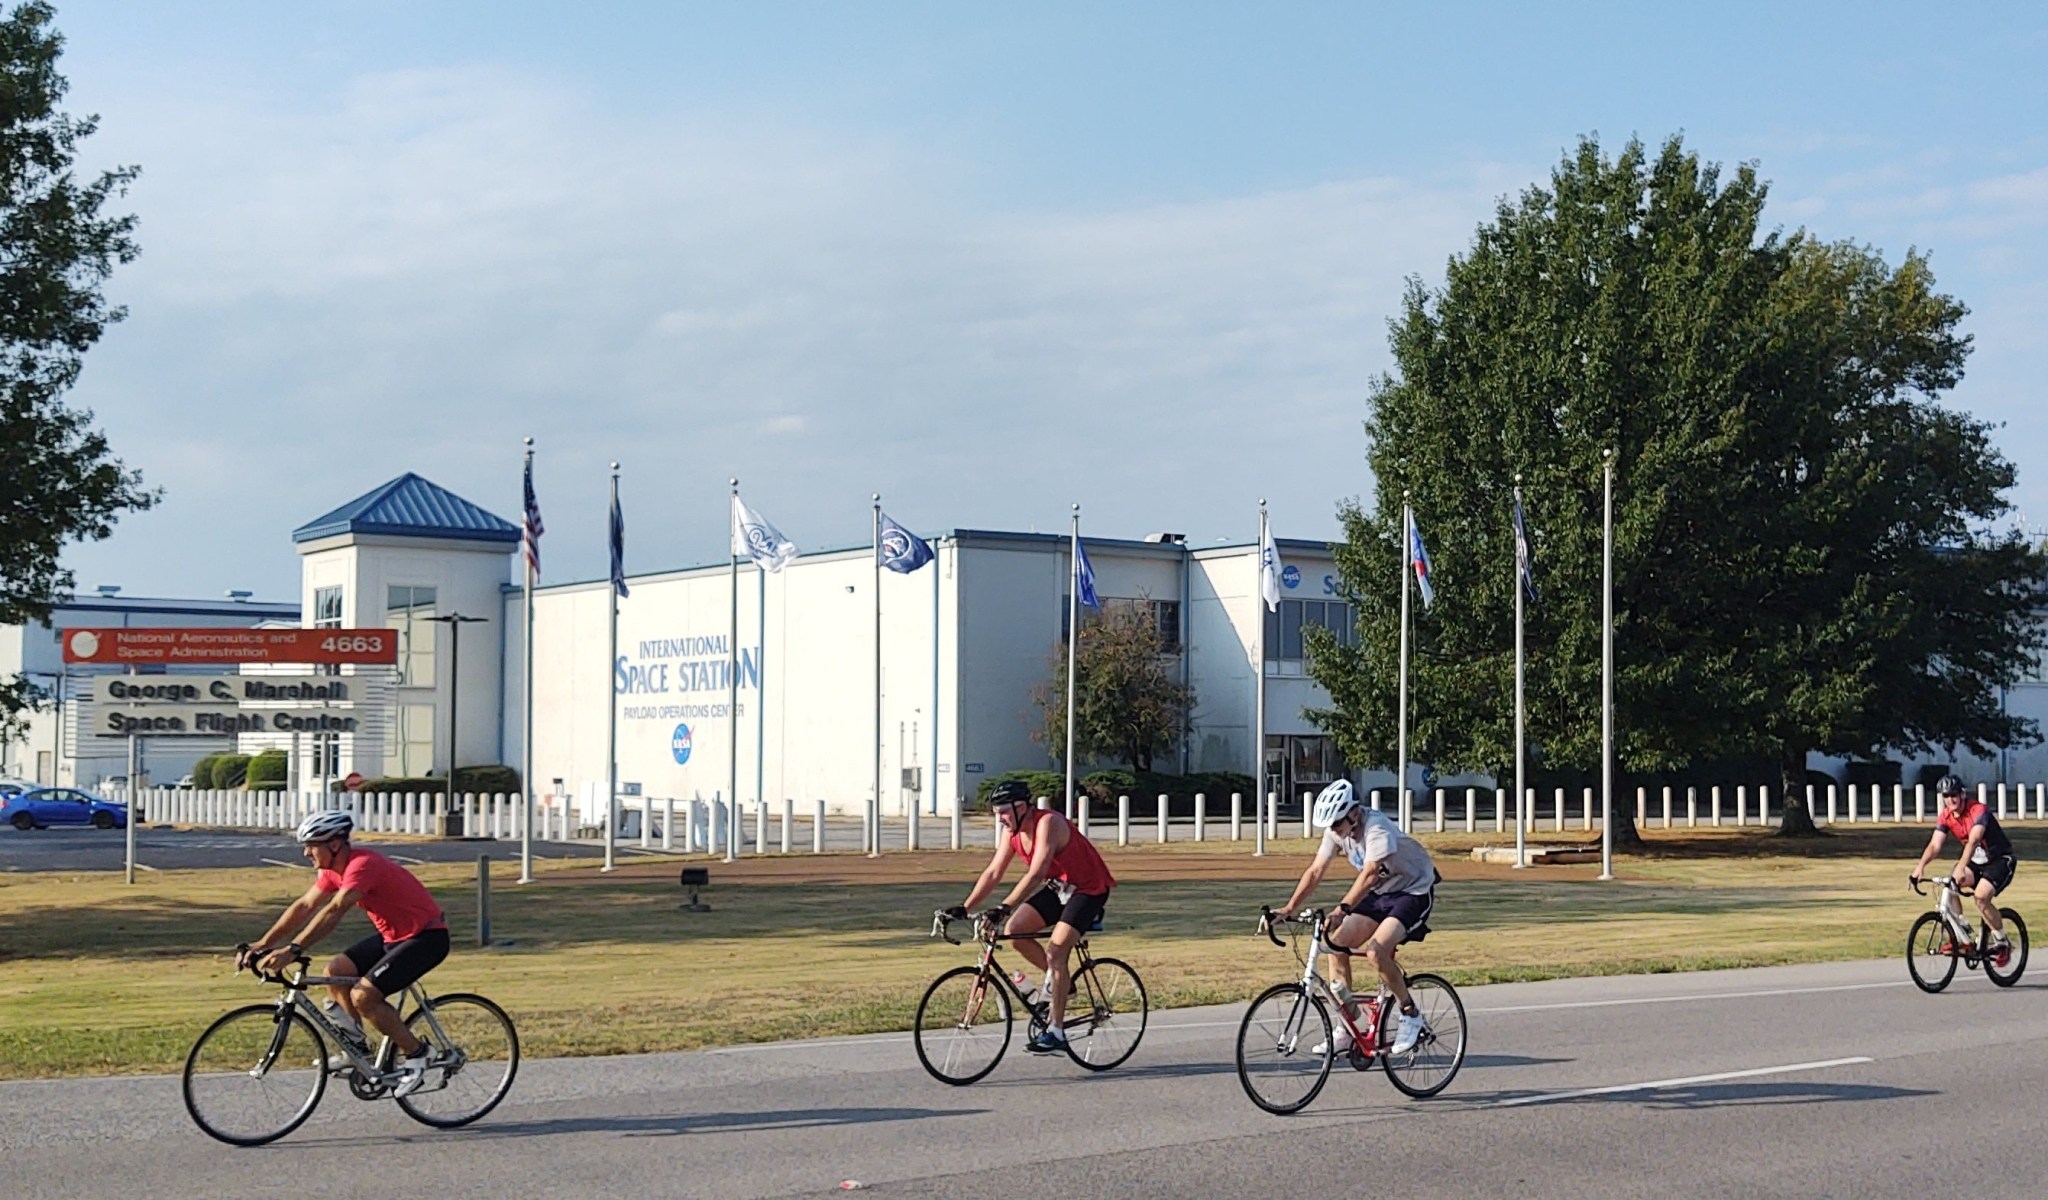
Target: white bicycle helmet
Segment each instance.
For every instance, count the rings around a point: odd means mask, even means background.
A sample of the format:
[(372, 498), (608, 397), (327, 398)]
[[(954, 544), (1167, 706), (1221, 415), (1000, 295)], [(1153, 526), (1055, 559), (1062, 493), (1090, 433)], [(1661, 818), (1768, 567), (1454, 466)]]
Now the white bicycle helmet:
[(354, 824), (351, 814), (340, 810), (326, 810), (308, 815), (297, 827), (296, 841), (302, 844), (323, 841), (335, 837), (348, 837), (352, 832)]
[(1347, 780), (1339, 779), (1326, 786), (1317, 797), (1313, 808), (1312, 819), (1316, 827), (1327, 828), (1361, 806), (1353, 785)]

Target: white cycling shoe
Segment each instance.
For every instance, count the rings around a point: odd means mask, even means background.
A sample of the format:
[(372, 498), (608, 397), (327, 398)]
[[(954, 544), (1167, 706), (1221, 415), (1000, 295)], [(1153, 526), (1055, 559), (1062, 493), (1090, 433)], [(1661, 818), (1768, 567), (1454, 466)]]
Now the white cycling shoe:
[(392, 1098), (403, 1098), (419, 1090), (426, 1081), (428, 1069), (433, 1064), (433, 1054), (423, 1042), (419, 1053), (402, 1059), (393, 1072), (396, 1081), (391, 1092)]
[(1398, 1056), (1413, 1052), (1426, 1028), (1426, 1022), (1419, 1012), (1415, 1014), (1399, 1014), (1395, 1040), (1386, 1052), (1390, 1055)]
[(1309, 1052), (1312, 1056), (1341, 1055), (1346, 1053), (1353, 1047), (1355, 1039), (1348, 1028), (1340, 1024), (1333, 1028), (1331, 1041), (1327, 1043), (1320, 1042), (1311, 1048)]

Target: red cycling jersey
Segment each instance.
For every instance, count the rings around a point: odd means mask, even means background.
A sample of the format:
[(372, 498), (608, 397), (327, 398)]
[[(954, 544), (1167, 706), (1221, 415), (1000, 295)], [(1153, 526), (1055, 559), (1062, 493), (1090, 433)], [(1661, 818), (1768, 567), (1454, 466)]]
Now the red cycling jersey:
[(1981, 846), (1986, 857), (1995, 858), (2013, 854), (2012, 844), (1995, 817), (1984, 803), (1971, 799), (1938, 816), (1938, 827), (1951, 836), (1966, 843), (1972, 827), (1983, 824), (1985, 831)]
[[(1067, 843), (1052, 856), (1048, 878), (1068, 884), (1077, 892), (1088, 895), (1106, 895), (1116, 884), (1099, 853), (1079, 830), (1069, 825)], [(1030, 862), (1031, 848), (1047, 818), (1066, 818), (1049, 810), (1035, 810), (1027, 820), (1030, 839), (1024, 826), (1011, 835), (1013, 850)]]
[(351, 857), (341, 872), (322, 870), (317, 874), (321, 890), (335, 892), (353, 889), (360, 893), (359, 903), (383, 941), (388, 944), (410, 940), (426, 930), (447, 928), (443, 910), (414, 875), (382, 854), (362, 848), (351, 848)]

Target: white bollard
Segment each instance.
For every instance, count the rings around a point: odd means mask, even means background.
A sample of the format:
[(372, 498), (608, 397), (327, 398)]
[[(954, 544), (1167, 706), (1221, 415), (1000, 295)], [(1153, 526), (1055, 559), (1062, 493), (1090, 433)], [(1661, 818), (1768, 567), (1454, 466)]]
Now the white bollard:
[(1084, 838), (1089, 836), (1091, 821), (1091, 796), (1084, 791), (1079, 799), (1078, 825), (1080, 833)]
[(812, 853), (821, 855), (825, 849), (826, 811), (826, 800), (819, 799), (814, 801), (812, 826)]
[(1506, 816), (1505, 795), (1505, 788), (1496, 787), (1494, 791), (1495, 803), (1494, 830), (1497, 834), (1505, 831)]
[(1441, 833), (1445, 831), (1445, 796), (1444, 789), (1440, 787), (1434, 790), (1434, 832)]
[(1689, 785), (1686, 790), (1686, 807), (1687, 811), (1686, 822), (1688, 828), (1697, 827), (1697, 788)]
[(767, 853), (767, 834), (768, 806), (765, 799), (757, 799), (755, 809), (754, 848), (757, 856)]
[(1710, 826), (1719, 827), (1721, 823), (1721, 789), (1719, 785), (1713, 785), (1710, 789)]
[(1926, 821), (1925, 800), (1925, 784), (1916, 784), (1914, 793), (1915, 803), (1915, 822), (1922, 822)]
[(1266, 796), (1266, 809), (1263, 815), (1265, 826), (1267, 840), (1278, 840), (1278, 797), (1277, 792), (1268, 792)]
[(1828, 822), (1831, 826), (1837, 821), (1837, 785), (1830, 783), (1827, 788), (1827, 806)]
[(1159, 844), (1166, 844), (1169, 838), (1169, 829), (1168, 796), (1160, 793), (1157, 798), (1157, 835)]
[(921, 811), (914, 801), (907, 806), (906, 821), (906, 845), (909, 850), (915, 851), (921, 849)]
[(673, 836), (674, 828), (675, 805), (674, 796), (665, 796), (663, 801), (664, 809), (664, 817), (662, 827), (662, 848), (664, 852), (672, 852), (674, 848), (674, 840)]
[(1302, 796), (1302, 835), (1304, 839), (1313, 837), (1312, 814), (1313, 798), (1310, 792), (1303, 791)]
[(1666, 829), (1672, 828), (1672, 789), (1667, 785), (1662, 788), (1662, 826)]
[(1231, 809), (1230, 840), (1235, 841), (1242, 840), (1243, 797), (1241, 793), (1233, 792), (1231, 796)]
[(794, 822), (794, 798), (785, 797), (781, 806), (779, 836), (779, 853), (786, 855), (792, 851), (792, 829)]
[(867, 800), (867, 817), (869, 825), (869, 839), (868, 844), (870, 856), (879, 856), (882, 836), (882, 816), (878, 797)]
[(1593, 811), (1594, 791), (1591, 787), (1585, 787), (1582, 799), (1582, 830), (1591, 830), (1593, 826), (1592, 815)]
[(1996, 811), (1996, 817), (2002, 821), (2007, 819), (2007, 784), (2001, 781), (1997, 784), (1996, 791), (1997, 800)]
[(1736, 785), (1736, 825), (1739, 829), (1746, 824), (1747, 808), (1747, 785)]
[(1892, 819), (1894, 823), (1902, 823), (1903, 817), (1903, 784), (1894, 784), (1892, 788), (1893, 810)]
[(1118, 845), (1123, 846), (1129, 844), (1130, 834), (1130, 797), (1126, 795), (1119, 795), (1118, 804)]
[(1847, 807), (1847, 822), (1854, 825), (1858, 819), (1858, 796), (1857, 789), (1858, 785), (1851, 783), (1847, 785), (1846, 797)]
[(1476, 828), (1476, 788), (1467, 787), (1465, 794), (1464, 819), (1464, 830), (1468, 833), (1474, 832)]
[(1194, 837), (1195, 842), (1199, 843), (1203, 842), (1205, 837), (1206, 805), (1206, 794), (1198, 792), (1195, 797), (1193, 821)]
[(1562, 832), (1565, 828), (1565, 790), (1559, 787), (1554, 789), (1554, 832)]
[(965, 803), (964, 798), (956, 794), (953, 798), (953, 803), (950, 824), (950, 834), (949, 841), (950, 849), (957, 851), (962, 848), (964, 833), (964, 815)]

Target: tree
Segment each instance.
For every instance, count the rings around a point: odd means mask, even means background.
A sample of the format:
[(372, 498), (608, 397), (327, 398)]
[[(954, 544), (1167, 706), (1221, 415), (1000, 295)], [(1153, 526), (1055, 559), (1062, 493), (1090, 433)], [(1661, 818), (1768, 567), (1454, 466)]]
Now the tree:
[[(1178, 681), (1171, 657), (1166, 654), (1149, 602), (1110, 602), (1098, 619), (1083, 622), (1080, 639), (1074, 649), (1076, 689), (1075, 750), (1082, 761), (1112, 758), (1137, 771), (1151, 771), (1154, 755), (1176, 745), (1186, 730), (1186, 716), (1193, 706), (1193, 690)], [(1064, 749), (1066, 735), (1067, 649), (1063, 640), (1052, 654), (1053, 681), (1036, 694), (1044, 716), (1043, 728), (1033, 736), (1051, 749)]]
[[(95, 131), (96, 117), (72, 117), (57, 108), (68, 87), (56, 66), (63, 45), (46, 2), (18, 4), (0, 20), (0, 624), (43, 623), (74, 580), (58, 563), (62, 547), (75, 541), (106, 538), (120, 512), (150, 508), (157, 497), (112, 454), (89, 411), (65, 406), (62, 398), (78, 378), (84, 354), (125, 311), (108, 303), (100, 290), (115, 266), (136, 256), (133, 215), (105, 215), (102, 210), (138, 176), (135, 167), (118, 168), (80, 183), (73, 162), (79, 143)], [(34, 698), (24, 678), (0, 678), (0, 727), (11, 726)]]
[[(1995, 689), (2013, 682), (2043, 637), (2032, 616), (2048, 597), (2042, 560), (2014, 536), (1990, 533), (2015, 477), (1982, 423), (1934, 402), (1959, 380), (1970, 342), (1956, 331), (1965, 309), (1936, 290), (1926, 258), (1912, 253), (1895, 269), (1873, 250), (1764, 229), (1765, 186), (1746, 165), (1727, 180), (1672, 138), (1653, 159), (1634, 141), (1610, 162), (1588, 138), (1539, 186), (1503, 203), (1436, 292), (1412, 282), (1390, 336), (1397, 370), (1372, 384), (1368, 458), (1379, 484), (1372, 511), (1346, 503), (1337, 565), (1361, 612), (1357, 646), (1311, 637), (1311, 672), (1333, 699), (1317, 717), (1355, 762), (1393, 763), (1400, 511), (1405, 493), (1430, 546), (1438, 602), (1413, 622), (1410, 684), (1413, 757), (1462, 770), (1504, 771), (1513, 762), (1511, 489), (1520, 473), (1542, 594), (1526, 625), (1528, 729), (1538, 763), (1594, 769), (1600, 760), (1601, 453), (1615, 451), (1616, 744), (1620, 776), (1766, 751), (1780, 763), (1788, 833), (1812, 829), (1802, 801), (1808, 751), (1857, 756), (1966, 744), (1976, 751), (2037, 736), (2033, 723), (1998, 712)], [(1620, 837), (1633, 836), (1631, 786), (1617, 786), (1609, 814)]]

